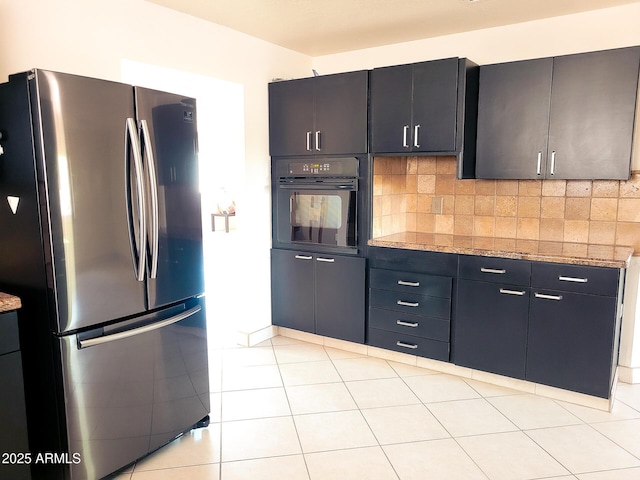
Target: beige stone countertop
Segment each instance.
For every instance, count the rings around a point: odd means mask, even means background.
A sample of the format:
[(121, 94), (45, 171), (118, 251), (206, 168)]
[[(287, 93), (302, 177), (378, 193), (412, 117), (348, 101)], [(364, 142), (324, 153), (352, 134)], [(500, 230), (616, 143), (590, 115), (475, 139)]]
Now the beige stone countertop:
[(21, 307), (21, 300), (17, 297), (4, 293), (0, 292), (0, 313), (9, 311), (17, 309)]
[(433, 234), (410, 232), (404, 232), (371, 239), (367, 244), (371, 246), (387, 247), (472, 255), (518, 259), (559, 263), (617, 268), (627, 268), (634, 251), (632, 247), (596, 245), (564, 242), (552, 242), (532, 240), (438, 234)]

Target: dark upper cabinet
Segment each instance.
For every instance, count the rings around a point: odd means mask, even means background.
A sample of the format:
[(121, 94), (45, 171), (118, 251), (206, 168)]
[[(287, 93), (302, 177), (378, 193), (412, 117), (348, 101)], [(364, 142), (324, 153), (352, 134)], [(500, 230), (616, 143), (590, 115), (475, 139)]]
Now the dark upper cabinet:
[(270, 152), (271, 156), (294, 156), (367, 153), (368, 149), (367, 138), (368, 112), (368, 71), (358, 71), (339, 74), (269, 83), (269, 120)]
[(458, 174), (459, 178), (468, 178), (474, 175), (475, 134), (478, 66), (466, 59), (450, 58), (445, 59), (398, 66), (378, 68), (371, 71), (371, 151), (375, 154), (409, 154), (460, 155)]
[(630, 172), (632, 138), (635, 115), (640, 59), (640, 46), (620, 49), (485, 66), (480, 68), (476, 168), (476, 178), (555, 179), (628, 179)]

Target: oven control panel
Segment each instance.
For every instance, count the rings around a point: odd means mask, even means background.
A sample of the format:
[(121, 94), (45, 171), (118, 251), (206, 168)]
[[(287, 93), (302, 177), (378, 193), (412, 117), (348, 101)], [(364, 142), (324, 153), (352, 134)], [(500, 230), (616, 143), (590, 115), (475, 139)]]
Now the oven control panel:
[(339, 175), (343, 174), (343, 162), (338, 162), (326, 161), (324, 162), (293, 162), (289, 163), (289, 175)]

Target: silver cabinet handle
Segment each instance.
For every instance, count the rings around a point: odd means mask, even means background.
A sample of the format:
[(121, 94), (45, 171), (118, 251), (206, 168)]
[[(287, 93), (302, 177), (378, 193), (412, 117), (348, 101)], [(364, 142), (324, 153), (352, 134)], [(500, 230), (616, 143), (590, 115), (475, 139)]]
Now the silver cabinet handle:
[(408, 133), (409, 125), (405, 125), (403, 128), (403, 147), (407, 148), (409, 147), (408, 142)]
[(307, 151), (311, 151), (311, 137), (312, 133), (311, 131), (307, 131), (306, 134), (306, 149)]
[(411, 322), (406, 322), (401, 320), (397, 320), (396, 323), (397, 325), (404, 326), (408, 327), (415, 328), (419, 326), (419, 323), (417, 322), (409, 323)]
[(320, 262), (333, 263), (335, 262), (335, 259), (333, 258), (328, 258), (318, 257), (316, 260)]
[(537, 293), (536, 293), (533, 295), (537, 298), (553, 300), (562, 300), (563, 297), (560, 295), (549, 295)]
[(414, 130), (414, 147), (419, 148), (419, 133), (420, 125), (415, 125)]
[(498, 269), (484, 268), (480, 268), (481, 272), (485, 273), (498, 274), (505, 274), (507, 270), (503, 269)]
[(320, 137), (321, 133), (320, 131), (316, 131), (315, 134), (315, 149), (316, 151), (320, 151), (321, 150), (320, 143)]
[(413, 307), (417, 307), (419, 306), (419, 302), (405, 302), (407, 301), (398, 300), (397, 303), (397, 305), (404, 306)]
[(502, 294), (514, 295), (519, 296), (524, 296), (526, 292), (524, 291), (519, 291), (511, 290), (500, 288), (499, 292)]
[(397, 346), (402, 347), (413, 349), (417, 349), (418, 347), (417, 345), (413, 344), (409, 344), (399, 341), (397, 341), (396, 344)]
[(413, 282), (407, 281), (399, 280), (398, 279), (397, 284), (402, 286), (419, 287), (420, 283), (418, 282)]
[(537, 168), (536, 173), (537, 175), (541, 175), (541, 170), (542, 152), (540, 151), (538, 152), (537, 161)]
[(297, 259), (306, 260), (311, 260), (312, 258), (312, 256), (299, 255), (295, 255), (296, 260)]
[(551, 157), (551, 163), (550, 174), (553, 175), (555, 174), (556, 153), (556, 151), (553, 151)]
[(581, 278), (573, 277), (559, 276), (558, 279), (559, 281), (563, 281), (579, 283), (586, 283), (588, 282), (588, 278)]

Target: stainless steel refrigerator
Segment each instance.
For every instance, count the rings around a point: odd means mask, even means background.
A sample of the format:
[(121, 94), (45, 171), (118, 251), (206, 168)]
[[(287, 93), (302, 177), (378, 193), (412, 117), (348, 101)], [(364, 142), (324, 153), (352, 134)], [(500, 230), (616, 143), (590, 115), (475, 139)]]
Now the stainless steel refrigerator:
[(20, 339), (23, 361), (32, 478), (98, 479), (125, 466), (191, 428), (208, 424), (209, 400), (200, 196), (198, 181), (196, 110), (195, 99), (119, 83), (37, 69), (10, 76), (0, 89), (0, 290), (21, 297), (23, 307), (19, 312)]

